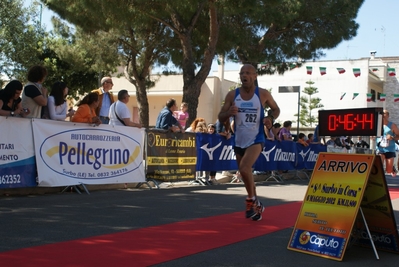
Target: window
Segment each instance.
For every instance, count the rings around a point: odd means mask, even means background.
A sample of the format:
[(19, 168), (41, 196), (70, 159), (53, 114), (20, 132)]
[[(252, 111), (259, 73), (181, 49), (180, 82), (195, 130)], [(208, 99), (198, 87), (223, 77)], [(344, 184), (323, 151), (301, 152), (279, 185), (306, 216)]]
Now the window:
[(299, 92), (300, 88), (300, 86), (279, 86), (279, 93), (295, 93)]

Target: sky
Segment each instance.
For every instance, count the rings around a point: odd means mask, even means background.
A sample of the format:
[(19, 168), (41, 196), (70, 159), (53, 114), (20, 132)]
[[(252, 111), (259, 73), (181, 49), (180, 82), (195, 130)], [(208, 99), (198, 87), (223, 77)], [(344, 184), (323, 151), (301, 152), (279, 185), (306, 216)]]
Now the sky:
[[(341, 42), (335, 49), (324, 50), (326, 56), (318, 60), (334, 60), (357, 59), (370, 56), (370, 51), (377, 51), (376, 57), (395, 56), (399, 56), (399, 36), (397, 19), (399, 8), (399, 0), (365, 0), (358, 13), (356, 21), (359, 25), (357, 36), (350, 40)], [(43, 5), (42, 18), (42, 23), (46, 25), (46, 29), (51, 29), (51, 16), (55, 14)], [(225, 70), (237, 70), (241, 67), (238, 64), (226, 62)], [(217, 63), (215, 58), (212, 67), (212, 71), (217, 70)], [(26, 5), (35, 2), (34, 0), (24, 0)]]

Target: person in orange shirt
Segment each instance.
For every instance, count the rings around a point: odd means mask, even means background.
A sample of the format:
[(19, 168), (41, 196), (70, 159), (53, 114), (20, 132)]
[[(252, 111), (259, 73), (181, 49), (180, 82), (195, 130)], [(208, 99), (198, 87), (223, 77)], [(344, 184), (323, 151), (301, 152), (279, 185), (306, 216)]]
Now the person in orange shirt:
[(306, 147), (309, 146), (309, 143), (306, 142), (305, 137), (306, 135), (303, 133), (299, 133), (298, 138), (297, 144), (298, 143)]
[(93, 92), (92, 92), (88, 94), (80, 101), (77, 103), (78, 108), (71, 120), (73, 122), (79, 122), (93, 124), (99, 125), (101, 122), (100, 118), (96, 115), (95, 110), (98, 107), (99, 103), (99, 97), (97, 93)]

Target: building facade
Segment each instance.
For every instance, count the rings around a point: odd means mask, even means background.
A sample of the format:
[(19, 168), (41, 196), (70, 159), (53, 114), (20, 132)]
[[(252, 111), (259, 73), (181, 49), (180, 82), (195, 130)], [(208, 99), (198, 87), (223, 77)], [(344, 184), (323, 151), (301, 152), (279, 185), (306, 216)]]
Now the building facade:
[[(260, 87), (271, 90), (273, 96), (282, 110), (278, 122), (289, 120), (293, 121), (293, 130), (297, 127), (296, 123), (300, 96), (307, 96), (302, 91), (308, 86), (307, 81), (315, 82), (312, 86), (318, 88), (318, 93), (311, 96), (320, 98), (324, 109), (344, 109), (374, 107), (381, 107), (389, 110), (392, 121), (399, 124), (399, 102), (395, 102), (395, 95), (399, 93), (399, 83), (396, 73), (399, 69), (399, 57), (383, 57), (377, 58), (372, 55), (370, 58), (363, 58), (355, 60), (320, 61), (312, 62), (306, 62), (300, 67), (287, 71), (282, 75), (277, 74), (258, 76), (258, 83)], [(217, 71), (213, 72), (206, 80), (202, 87), (196, 116), (205, 118), (207, 122), (215, 122), (225, 96), (229, 89), (239, 84), (239, 69), (231, 71), (224, 71), (224, 66), (220, 65)], [(154, 75), (155, 87), (148, 89), (148, 99), (150, 110), (150, 125), (154, 125), (159, 112), (165, 105), (168, 98), (175, 98), (179, 104), (182, 99), (183, 80), (181, 75), (160, 76)], [(113, 78), (114, 84), (114, 96), (121, 89), (127, 89), (130, 95), (135, 96), (136, 88), (123, 77), (119, 78)], [(128, 104), (134, 119), (138, 122), (138, 103), (133, 96)], [(318, 109), (312, 110), (312, 115), (317, 117)], [(385, 97), (385, 101), (380, 101), (381, 95)], [(368, 102), (368, 94), (371, 94), (371, 100)]]

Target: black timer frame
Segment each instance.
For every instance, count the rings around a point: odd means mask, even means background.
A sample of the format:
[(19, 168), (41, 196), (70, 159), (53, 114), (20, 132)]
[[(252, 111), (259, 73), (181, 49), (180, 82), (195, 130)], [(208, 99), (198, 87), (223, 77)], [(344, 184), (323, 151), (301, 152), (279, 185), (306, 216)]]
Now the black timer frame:
[(383, 108), (360, 108), (356, 109), (325, 110), (319, 110), (318, 120), (319, 118), (319, 136), (380, 136), (383, 128), (382, 122)]

